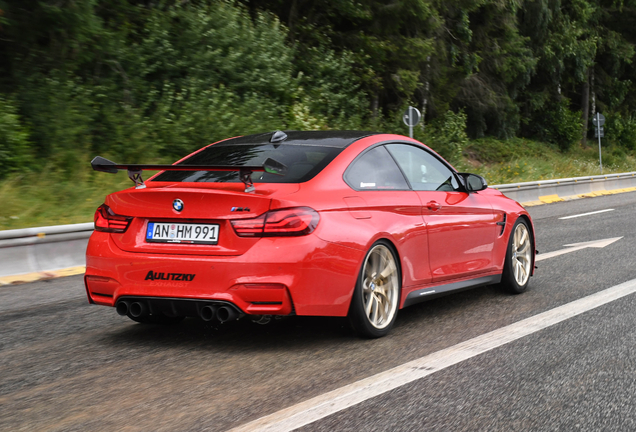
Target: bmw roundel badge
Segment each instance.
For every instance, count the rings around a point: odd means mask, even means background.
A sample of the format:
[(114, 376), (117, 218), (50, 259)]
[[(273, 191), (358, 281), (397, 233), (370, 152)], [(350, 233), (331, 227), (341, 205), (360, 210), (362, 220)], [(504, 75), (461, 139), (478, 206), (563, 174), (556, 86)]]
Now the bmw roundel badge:
[(184, 206), (184, 205), (183, 201), (179, 199), (175, 199), (173, 202), (173, 208), (175, 211), (180, 212), (183, 210)]

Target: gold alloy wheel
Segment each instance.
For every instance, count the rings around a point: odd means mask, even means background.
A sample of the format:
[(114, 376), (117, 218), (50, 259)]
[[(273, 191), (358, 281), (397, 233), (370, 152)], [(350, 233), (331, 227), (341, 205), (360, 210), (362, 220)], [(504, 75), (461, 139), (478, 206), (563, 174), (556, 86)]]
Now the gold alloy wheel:
[(514, 276), (516, 281), (519, 286), (524, 286), (527, 282), (530, 275), (531, 265), (531, 244), (530, 235), (525, 224), (521, 223), (516, 226), (515, 232), (513, 233), (512, 254), (512, 267)]
[(392, 321), (398, 307), (399, 291), (399, 274), (394, 256), (387, 246), (382, 244), (378, 244), (369, 252), (363, 269), (362, 290), (364, 312), (370, 324), (377, 329), (382, 329), (388, 326)]

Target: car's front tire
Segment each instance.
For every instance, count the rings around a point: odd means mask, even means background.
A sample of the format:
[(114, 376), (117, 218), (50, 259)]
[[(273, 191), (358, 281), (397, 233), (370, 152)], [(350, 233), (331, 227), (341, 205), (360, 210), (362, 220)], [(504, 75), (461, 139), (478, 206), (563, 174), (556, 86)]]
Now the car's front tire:
[(378, 241), (370, 248), (365, 257), (356, 285), (350, 307), (349, 317), (352, 327), (361, 336), (371, 338), (378, 338), (388, 334), (396, 319), (400, 301), (401, 285), (401, 273), (396, 254), (388, 243), (384, 241)]
[(501, 286), (507, 291), (511, 293), (518, 294), (526, 291), (531, 273), (532, 259), (532, 246), (533, 248), (532, 234), (526, 220), (522, 218), (518, 218), (514, 225), (509, 240), (501, 282)]

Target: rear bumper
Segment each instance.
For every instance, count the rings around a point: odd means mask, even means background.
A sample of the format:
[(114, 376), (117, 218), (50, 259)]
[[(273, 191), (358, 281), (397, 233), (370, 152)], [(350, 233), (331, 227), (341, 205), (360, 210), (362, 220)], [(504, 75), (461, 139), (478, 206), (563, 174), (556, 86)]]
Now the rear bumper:
[(116, 246), (108, 233), (94, 232), (89, 240), (85, 281), (89, 302), (113, 307), (121, 296), (133, 296), (221, 301), (232, 303), (244, 313), (254, 315), (287, 315), (294, 312), (299, 315), (346, 316), (364, 252), (321, 240), (316, 236), (277, 238), (262, 238), (245, 254), (236, 256), (169, 255), (125, 252)]

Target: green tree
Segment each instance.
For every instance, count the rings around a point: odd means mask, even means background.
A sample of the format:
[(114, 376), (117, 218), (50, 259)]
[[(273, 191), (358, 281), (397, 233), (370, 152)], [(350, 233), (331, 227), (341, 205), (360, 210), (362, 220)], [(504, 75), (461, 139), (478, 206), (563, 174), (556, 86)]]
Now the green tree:
[(0, 178), (4, 177), (9, 173), (23, 170), (30, 165), (32, 159), (29, 147), (29, 133), (20, 120), (17, 108), (12, 101), (6, 99), (0, 96), (0, 165), (2, 168), (0, 171)]

